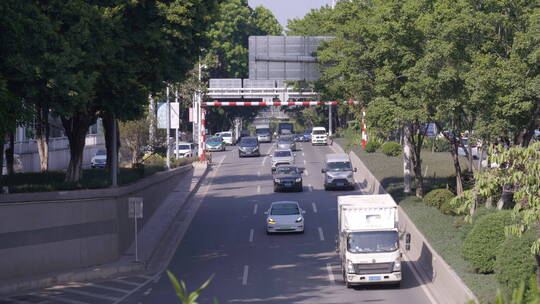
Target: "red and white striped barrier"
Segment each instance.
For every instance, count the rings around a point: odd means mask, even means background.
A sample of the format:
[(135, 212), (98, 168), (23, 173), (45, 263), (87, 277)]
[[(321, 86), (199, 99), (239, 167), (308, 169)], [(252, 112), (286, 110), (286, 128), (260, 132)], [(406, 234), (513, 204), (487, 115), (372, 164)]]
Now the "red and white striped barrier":
[(360, 104), (360, 101), (341, 101), (343, 102), (335, 101), (283, 101), (263, 102), (229, 101), (214, 101), (212, 102), (203, 102), (202, 106), (208, 107), (219, 106), (305, 106), (328, 105), (355, 104)]

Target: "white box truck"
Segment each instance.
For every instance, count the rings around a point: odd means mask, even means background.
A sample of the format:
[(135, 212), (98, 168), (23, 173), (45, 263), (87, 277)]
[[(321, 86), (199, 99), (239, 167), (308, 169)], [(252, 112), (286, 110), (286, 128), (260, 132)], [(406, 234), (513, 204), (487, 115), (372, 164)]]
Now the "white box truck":
[[(402, 253), (399, 244), (400, 235), (398, 229), (398, 207), (391, 196), (387, 194), (380, 195), (360, 195), (338, 196), (337, 204), (338, 214), (338, 232), (336, 248), (340, 256), (343, 279), (348, 288), (354, 285), (387, 283), (399, 286), (402, 278), (401, 265)], [(410, 244), (410, 236), (408, 233), (406, 237), (407, 244)]]

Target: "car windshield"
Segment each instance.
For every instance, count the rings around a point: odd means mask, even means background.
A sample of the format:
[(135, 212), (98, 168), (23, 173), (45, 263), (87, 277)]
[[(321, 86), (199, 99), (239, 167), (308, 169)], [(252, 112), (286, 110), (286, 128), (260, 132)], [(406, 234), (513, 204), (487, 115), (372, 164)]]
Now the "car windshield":
[(298, 207), (296, 204), (279, 204), (272, 206), (270, 214), (273, 215), (295, 215), (300, 214)]
[(190, 146), (191, 145), (179, 145), (178, 148), (180, 150), (189, 150), (191, 149)]
[(289, 135), (285, 136), (281, 136), (279, 140), (281, 142), (286, 142), (284, 143), (291, 142), (294, 140), (293, 136)]
[(244, 146), (253, 147), (257, 145), (257, 140), (254, 138), (242, 138), (240, 144), (242, 146)]
[(266, 128), (258, 128), (260, 129), (256, 129), (256, 134), (259, 135), (266, 135), (270, 134), (270, 129)]
[(352, 170), (350, 162), (330, 162), (328, 163), (327, 164), (327, 170), (330, 171), (348, 171)]
[(218, 137), (212, 137), (208, 139), (207, 142), (210, 143), (218, 143), (222, 142), (222, 138)]
[(231, 137), (232, 136), (231, 133), (221, 133), (221, 137)]
[(367, 253), (388, 252), (392, 252), (397, 250), (399, 245), (398, 238), (398, 231), (370, 231), (368, 232), (353, 232), (348, 234), (347, 241), (347, 248), (349, 252), (354, 253)]
[(314, 129), (313, 134), (318, 135), (322, 135), (326, 134), (326, 131), (324, 130), (315, 130)]
[(276, 170), (276, 174), (294, 174), (298, 172), (296, 167), (277, 167)]
[(97, 150), (96, 155), (100, 155), (101, 156), (106, 155), (106, 150), (105, 150), (99, 149), (101, 150)]
[(274, 153), (274, 157), (289, 157), (291, 156), (291, 152), (289, 151), (275, 151)]

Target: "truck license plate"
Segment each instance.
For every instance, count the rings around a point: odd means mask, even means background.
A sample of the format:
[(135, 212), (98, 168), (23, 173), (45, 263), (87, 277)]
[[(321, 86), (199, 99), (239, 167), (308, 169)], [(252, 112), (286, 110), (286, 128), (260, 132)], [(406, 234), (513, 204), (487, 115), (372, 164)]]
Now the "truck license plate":
[(372, 281), (379, 281), (381, 280), (381, 276), (369, 276), (369, 280)]

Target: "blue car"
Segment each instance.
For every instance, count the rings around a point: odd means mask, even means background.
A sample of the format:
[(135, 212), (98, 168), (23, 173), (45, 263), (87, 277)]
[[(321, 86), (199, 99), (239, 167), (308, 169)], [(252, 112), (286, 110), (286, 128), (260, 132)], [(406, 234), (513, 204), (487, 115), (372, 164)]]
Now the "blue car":
[(309, 130), (305, 130), (303, 134), (304, 140), (303, 138), (304, 142), (310, 142), (311, 140), (311, 133), (312, 131), (308, 129)]

